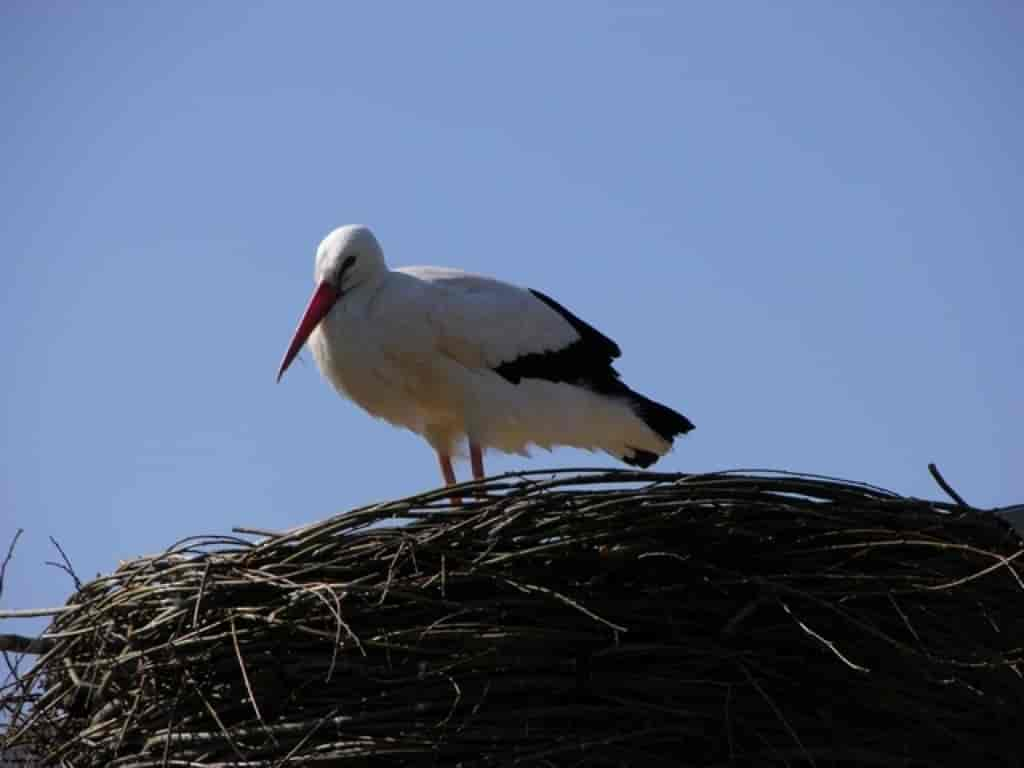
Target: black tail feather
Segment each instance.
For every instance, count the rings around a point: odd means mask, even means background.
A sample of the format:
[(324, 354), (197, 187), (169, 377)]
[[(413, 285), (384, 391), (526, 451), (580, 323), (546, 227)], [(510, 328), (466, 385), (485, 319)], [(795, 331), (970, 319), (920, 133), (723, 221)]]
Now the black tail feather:
[(656, 462), (661, 457), (657, 454), (652, 452), (637, 449), (633, 449), (632, 455), (626, 455), (622, 457), (622, 461), (632, 466), (638, 466), (642, 468), (647, 468)]
[(683, 415), (668, 407), (643, 396), (629, 389), (629, 399), (634, 412), (656, 433), (666, 441), (672, 442), (675, 436), (687, 433), (694, 429), (693, 423)]
[[(632, 390), (622, 384), (620, 394), (626, 396), (633, 410), (644, 422), (648, 427), (670, 444), (677, 435), (685, 434), (694, 429), (693, 423), (683, 415)], [(656, 453), (631, 447), (631, 454), (623, 455), (622, 460), (629, 465), (647, 468), (656, 462), (661, 456)]]

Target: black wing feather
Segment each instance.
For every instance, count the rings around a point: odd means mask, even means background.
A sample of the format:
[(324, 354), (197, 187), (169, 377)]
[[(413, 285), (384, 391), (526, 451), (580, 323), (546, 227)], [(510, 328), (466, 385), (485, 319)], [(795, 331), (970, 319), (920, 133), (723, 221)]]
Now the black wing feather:
[(618, 378), (618, 374), (611, 366), (611, 361), (621, 355), (620, 349), (615, 342), (579, 318), (559, 303), (542, 293), (531, 289), (531, 293), (566, 320), (581, 337), (562, 349), (527, 354), (501, 364), (494, 369), (502, 377), (514, 384), (525, 378), (541, 379), (555, 382), (584, 383), (593, 378)]
[[(530, 289), (532, 294), (564, 318), (576, 331), (580, 338), (562, 349), (524, 355), (497, 366), (494, 370), (511, 383), (517, 384), (524, 378), (528, 378), (567, 383), (588, 388), (600, 394), (625, 398), (636, 414), (656, 433), (670, 443), (676, 435), (690, 432), (695, 427), (685, 416), (632, 390), (622, 380), (611, 362), (622, 354), (615, 342), (581, 319), (553, 299), (538, 291)], [(659, 458), (655, 454), (638, 450), (633, 457), (624, 458), (626, 462), (646, 467)]]

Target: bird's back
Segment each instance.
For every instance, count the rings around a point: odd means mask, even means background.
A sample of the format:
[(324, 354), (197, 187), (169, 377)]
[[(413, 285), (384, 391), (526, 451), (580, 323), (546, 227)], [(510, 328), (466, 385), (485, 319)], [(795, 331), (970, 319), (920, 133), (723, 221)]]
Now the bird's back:
[(396, 272), (422, 282), (430, 295), (429, 321), (438, 331), (441, 348), (464, 364), (477, 368), (484, 367), (495, 370), (531, 356), (553, 353), (579, 342), (583, 326), (602, 339), (607, 351), (616, 356), (619, 350), (612, 341), (580, 321), (578, 329), (567, 318), (568, 312), (536, 292), (492, 278), (443, 267), (404, 267)]

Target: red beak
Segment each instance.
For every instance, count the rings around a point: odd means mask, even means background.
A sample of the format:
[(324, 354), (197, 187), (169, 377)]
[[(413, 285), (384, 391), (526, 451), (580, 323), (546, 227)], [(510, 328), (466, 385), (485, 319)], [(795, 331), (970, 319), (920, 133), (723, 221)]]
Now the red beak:
[(321, 282), (313, 294), (286, 353), (281, 363), (277, 376), (278, 382), (312, 332), (327, 314), (340, 296), (339, 291), (333, 286), (326, 282)]

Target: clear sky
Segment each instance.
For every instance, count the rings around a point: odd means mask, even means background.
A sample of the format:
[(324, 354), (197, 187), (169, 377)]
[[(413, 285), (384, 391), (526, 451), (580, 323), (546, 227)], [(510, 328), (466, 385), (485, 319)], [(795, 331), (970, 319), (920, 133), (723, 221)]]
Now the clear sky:
[[(43, 561), (56, 557), (47, 537), (57, 537), (83, 578), (114, 569), (119, 559), (153, 553), (188, 535), (228, 531), (234, 525), (282, 528), (437, 486), (440, 473), (425, 441), (367, 417), (323, 382), (307, 352), (277, 386), (273, 374), (311, 291), (314, 247), (329, 230), (346, 222), (372, 225), (392, 264), (443, 264), (501, 277), (548, 292), (621, 344), (620, 369), (632, 386), (685, 412), (698, 426), (657, 468), (678, 472), (761, 466), (839, 475), (926, 497), (942, 497), (925, 470), (934, 460), (967, 500), (982, 507), (1024, 502), (1024, 53), (1024, 11), (1014, 2), (547, 3), (42, 3), (9, 1), (0, 6), (2, 280), (0, 284), (0, 546), (25, 527), (0, 607), (36, 607), (64, 602), (70, 582)], [(490, 470), (614, 464), (612, 459), (562, 450), (533, 458), (489, 457)]]

